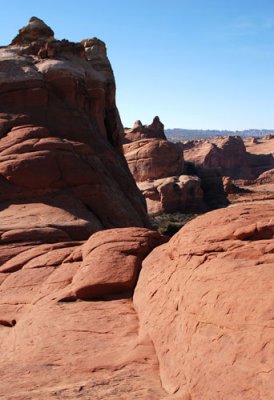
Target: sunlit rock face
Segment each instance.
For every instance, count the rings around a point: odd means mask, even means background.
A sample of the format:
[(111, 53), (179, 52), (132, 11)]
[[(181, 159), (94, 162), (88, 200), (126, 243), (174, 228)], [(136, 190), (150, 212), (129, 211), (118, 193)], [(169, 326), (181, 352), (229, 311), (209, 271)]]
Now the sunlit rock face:
[[(97, 38), (84, 40), (83, 43), (73, 43), (66, 40), (55, 40), (53, 31), (40, 19), (33, 17), (27, 26), (21, 29), (11, 45), (0, 48), (0, 201), (3, 205), (0, 229), (3, 234), (16, 229), (17, 238), (20, 230), (33, 229), (37, 232), (43, 232), (43, 240), (55, 241), (53, 233), (45, 240), (47, 228), (56, 233), (56, 237), (65, 237), (78, 240), (86, 239), (91, 233), (105, 228), (148, 225), (144, 201), (131, 176), (121, 150), (122, 134), (122, 127), (115, 101), (115, 81), (104, 43)], [(10, 206), (13, 211), (9, 213)]]
[(144, 261), (134, 296), (134, 303), (140, 319), (140, 334), (151, 338), (158, 356), (161, 380), (164, 389), (175, 399), (219, 400), (228, 399), (250, 400), (254, 398), (269, 399), (274, 395), (273, 383), (274, 379), (273, 362), (274, 357), (273, 336), (273, 310), (274, 294), (273, 290), (274, 240), (274, 205), (272, 200), (250, 204), (243, 204), (207, 213), (188, 223), (166, 244), (155, 249)]
[(151, 125), (144, 125), (138, 120), (131, 129), (125, 129), (125, 135), (123, 149), (130, 170), (146, 200), (148, 212), (152, 214), (163, 212), (169, 213), (178, 212), (199, 212), (205, 210), (205, 205), (203, 199), (203, 192), (201, 188), (201, 180), (196, 176), (186, 173), (183, 152), (180, 146), (167, 140), (164, 133), (164, 126), (160, 121), (159, 117), (155, 117)]
[(55, 40), (53, 31), (42, 21), (33, 17), (27, 26), (22, 28), (10, 46), (0, 47), (0, 354), (0, 397), (7, 399), (34, 399), (78, 398), (87, 399), (126, 398), (164, 398), (166, 394), (159, 380), (157, 358), (149, 337), (141, 341), (138, 335), (138, 319), (131, 300), (143, 259), (156, 246), (167, 240), (156, 233), (145, 228), (148, 224), (145, 203), (131, 175), (121, 150), (122, 127), (115, 102), (115, 82), (104, 43), (95, 38), (78, 43)]
[[(274, 164), (274, 159), (271, 153), (273, 150), (270, 142), (267, 150), (267, 146), (257, 145), (260, 143), (252, 141), (252, 147), (250, 141), (244, 140), (238, 136), (228, 136), (226, 137), (221, 137), (208, 140), (202, 140), (186, 142), (180, 146), (184, 152), (185, 160), (194, 164), (199, 167), (202, 167), (208, 169), (219, 169), (221, 174), (236, 179), (256, 179), (260, 174), (269, 169), (273, 168)], [(259, 150), (255, 150), (257, 146)]]
[(135, 121), (134, 126), (131, 128), (125, 128), (124, 133), (124, 143), (134, 142), (135, 141), (143, 139), (149, 139), (153, 138), (167, 140), (164, 131), (164, 126), (159, 117), (157, 116), (156, 115), (150, 125), (143, 125), (141, 121), (139, 120)]

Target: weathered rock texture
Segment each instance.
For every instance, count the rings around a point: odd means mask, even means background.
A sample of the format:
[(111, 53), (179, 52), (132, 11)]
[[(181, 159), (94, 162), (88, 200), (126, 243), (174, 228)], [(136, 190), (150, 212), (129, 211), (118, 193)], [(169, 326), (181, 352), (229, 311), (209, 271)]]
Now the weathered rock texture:
[[(212, 139), (213, 140), (204, 140), (192, 141), (182, 144), (182, 148), (185, 160), (191, 162), (200, 167), (214, 169), (219, 169), (222, 175), (237, 179), (255, 179), (262, 173), (267, 170), (273, 168), (274, 164), (274, 158), (270, 151), (263, 153), (262, 151), (266, 151), (267, 146), (261, 147), (261, 152), (261, 153), (253, 151), (249, 153), (251, 146), (249, 146), (247, 152), (246, 149), (245, 144), (242, 138), (234, 136), (229, 136)], [(252, 148), (256, 146), (254, 141)]]
[(273, 302), (274, 228), (274, 201), (263, 203), (240, 205), (212, 212), (197, 218), (188, 224), (166, 244), (154, 250), (144, 261), (134, 296), (134, 303), (140, 319), (141, 327), (140, 334), (151, 338), (159, 360), (161, 381), (165, 390), (177, 399), (210, 400), (236, 399), (247, 400), (273, 398), (274, 392)]
[[(115, 84), (104, 43), (95, 38), (76, 43), (55, 40), (52, 30), (38, 18), (32, 18), (29, 24), (21, 30), (10, 46), (0, 48), (0, 355), (0, 397), (6, 400), (53, 399), (119, 399), (146, 398), (154, 399), (169, 398), (162, 388), (158, 373), (158, 362), (152, 343), (147, 339), (139, 340), (137, 315), (133, 307), (131, 298), (143, 260), (152, 249), (166, 240), (157, 233), (144, 228), (148, 223), (144, 201), (131, 175), (122, 152), (122, 127), (115, 104)], [(127, 228), (104, 230), (113, 227)]]
[(138, 335), (138, 318), (130, 299), (144, 258), (153, 248), (166, 240), (157, 233), (143, 228), (124, 228), (107, 230), (96, 233), (85, 243), (68, 241), (51, 244), (12, 244), (9, 249), (2, 243), (1, 250), (0, 285), (0, 372), (1, 378), (0, 397), (7, 400), (16, 399), (107, 399), (126, 399), (139, 398), (156, 400), (167, 398), (159, 380), (157, 359), (151, 341), (147, 338), (140, 339)]
[(122, 127), (115, 103), (115, 83), (111, 67), (107, 57), (104, 43), (97, 39), (88, 39), (80, 43), (72, 43), (65, 40), (59, 41), (54, 39), (52, 30), (40, 20), (33, 17), (28, 25), (22, 29), (10, 46), (0, 48), (0, 191), (1, 215), (0, 230), (3, 241), (26, 240), (26, 231), (38, 241), (73, 240), (87, 239), (91, 233), (105, 228), (148, 225), (144, 201), (132, 178), (122, 153)]
[(168, 140), (154, 139), (141, 139), (124, 145), (124, 153), (128, 163), (130, 171), (138, 183), (139, 182), (163, 178), (169, 176), (182, 174), (184, 166), (183, 155), (179, 148), (173, 143), (166, 141)]
[(274, 184), (274, 168), (263, 173), (257, 178), (255, 182), (259, 184)]
[(168, 213), (178, 211), (186, 212), (199, 211), (204, 210), (203, 193), (201, 189), (200, 180), (197, 176), (185, 175), (185, 168), (184, 164), (183, 153), (180, 146), (166, 140), (163, 131), (163, 126), (158, 117), (155, 117), (152, 124), (144, 127), (138, 120), (132, 129), (125, 129), (125, 136), (124, 153), (130, 170), (146, 200), (149, 213), (166, 212)]
[(158, 213), (163, 211), (167, 213), (180, 212), (201, 212), (205, 210), (203, 191), (201, 189), (201, 184), (200, 180), (197, 176), (183, 175), (178, 176), (172, 176), (155, 180), (136, 183), (143, 194), (145, 196), (149, 212), (153, 214)]
[(156, 116), (153, 120), (153, 122), (149, 125), (143, 125), (140, 120), (137, 120), (134, 124), (133, 128), (125, 128), (124, 131), (124, 143), (127, 143), (143, 139), (155, 138), (160, 139), (167, 140), (167, 139), (164, 132), (164, 126), (160, 120), (158, 116)]

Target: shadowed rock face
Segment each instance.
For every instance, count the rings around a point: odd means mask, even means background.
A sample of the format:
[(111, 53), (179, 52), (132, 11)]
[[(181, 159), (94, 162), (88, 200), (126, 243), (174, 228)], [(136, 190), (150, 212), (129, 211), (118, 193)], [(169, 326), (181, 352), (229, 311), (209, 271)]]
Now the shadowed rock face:
[(52, 242), (65, 239), (80, 240), (88, 238), (91, 233), (105, 228), (148, 225), (144, 201), (131, 176), (121, 150), (122, 127), (115, 103), (115, 82), (104, 43), (98, 39), (86, 39), (81, 44), (55, 40), (53, 31), (42, 21), (33, 16), (27, 26), (21, 29), (11, 45), (0, 49), (0, 191), (1, 215), (0, 232), (4, 241), (23, 241), (29, 231), (28, 240)]

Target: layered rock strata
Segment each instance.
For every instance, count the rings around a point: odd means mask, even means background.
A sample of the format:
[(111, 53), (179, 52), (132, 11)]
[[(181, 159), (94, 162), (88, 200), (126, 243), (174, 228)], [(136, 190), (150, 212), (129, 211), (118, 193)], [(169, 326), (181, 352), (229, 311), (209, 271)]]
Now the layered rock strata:
[[(228, 136), (226, 137), (221, 137), (210, 140), (202, 140), (185, 142), (181, 147), (184, 153), (185, 160), (203, 168), (212, 169), (218, 169), (223, 176), (228, 176), (235, 179), (256, 179), (259, 175), (267, 170), (272, 169), (274, 165), (274, 159), (270, 149), (270, 143), (271, 139), (268, 139), (268, 150), (266, 150), (267, 147), (264, 142), (264, 146), (260, 145), (258, 141), (253, 141), (252, 147), (249, 141), (244, 141), (241, 137), (233, 136)], [(250, 144), (247, 148), (245, 147), (245, 143)], [(257, 150), (254, 149), (258, 146)]]
[(146, 200), (149, 213), (167, 212), (168, 213), (179, 211), (185, 212), (200, 211), (204, 209), (203, 197), (203, 193), (201, 189), (200, 180), (197, 176), (186, 175), (185, 172), (183, 153), (178, 145), (166, 140), (163, 131), (163, 125), (156, 116), (152, 124), (144, 127), (138, 120), (132, 129), (125, 129), (125, 136), (124, 153), (128, 163), (130, 170)]
[(72, 43), (65, 40), (59, 41), (54, 39), (52, 30), (40, 20), (33, 16), (27, 26), (22, 28), (10, 46), (0, 48), (0, 189), (1, 217), (0, 230), (3, 242), (26, 240), (26, 230), (36, 241), (75, 240), (87, 239), (91, 233), (106, 228), (132, 226), (148, 226), (145, 203), (131, 176), (121, 150), (122, 127), (115, 103), (115, 83), (111, 66), (106, 55), (105, 45), (97, 39), (84, 40), (83, 43)]

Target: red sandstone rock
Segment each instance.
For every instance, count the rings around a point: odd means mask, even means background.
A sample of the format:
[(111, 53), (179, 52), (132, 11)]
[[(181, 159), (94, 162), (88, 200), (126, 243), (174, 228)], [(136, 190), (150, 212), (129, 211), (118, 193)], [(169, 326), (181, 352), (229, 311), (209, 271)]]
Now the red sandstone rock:
[(130, 294), (135, 287), (140, 270), (142, 261), (154, 247), (168, 240), (157, 233), (143, 228), (126, 228), (124, 229), (115, 229), (97, 233), (91, 236), (89, 240), (83, 245), (83, 261), (80, 268), (75, 275), (68, 290), (68, 294), (61, 294), (65, 297), (71, 297), (87, 299), (100, 298), (119, 293), (125, 292)]
[(263, 154), (270, 154), (274, 155), (274, 135), (268, 135), (262, 138), (250, 138), (244, 139), (244, 143), (248, 152), (252, 154), (262, 155)]
[(32, 17), (29, 22), (28, 25), (19, 30), (19, 34), (13, 39), (12, 44), (15, 45), (21, 45), (28, 44), (31, 42), (41, 39), (45, 39), (49, 40), (54, 38), (54, 33), (51, 28), (47, 25), (40, 19), (36, 17)]
[(199, 212), (205, 209), (205, 205), (203, 199), (203, 193), (201, 189), (200, 179), (196, 176), (183, 175), (185, 169), (182, 149), (176, 144), (170, 142), (157, 133), (162, 132), (163, 126), (160, 121), (155, 118), (152, 125), (143, 127), (140, 121), (136, 121), (133, 129), (125, 130), (127, 143), (123, 146), (125, 156), (129, 166), (130, 170), (146, 200), (148, 211), (151, 214), (161, 212), (171, 213), (176, 211), (185, 212)]
[[(88, 39), (80, 43), (53, 40), (53, 31), (42, 21), (33, 17), (27, 26), (22, 29), (11, 45), (0, 49), (0, 192), (1, 214), (0, 231), (4, 242), (36, 240), (42, 242), (87, 239), (91, 233), (106, 228), (129, 226), (148, 226), (145, 203), (130, 174), (121, 150), (122, 127), (115, 103), (115, 85), (112, 70), (106, 55), (106, 49), (104, 43), (97, 39)], [(16, 212), (16, 225), (14, 215), (7, 210)]]
[(162, 212), (170, 213), (177, 212), (200, 212), (205, 210), (205, 206), (202, 193), (200, 180), (197, 176), (181, 175), (179, 176), (174, 176), (150, 181), (140, 182), (139, 181), (138, 186), (146, 199), (148, 210), (151, 214)]
[(274, 207), (273, 202), (239, 205), (206, 214), (189, 223), (166, 244), (154, 250), (144, 261), (134, 296), (134, 303), (140, 318), (141, 329), (140, 334), (151, 338), (159, 359), (161, 380), (165, 390), (176, 398), (212, 400), (231, 399), (251, 400), (256, 398), (269, 399), (273, 397), (274, 389), (273, 361), (274, 357), (273, 338), (273, 264)]
[[(157, 358), (149, 338), (139, 338), (139, 328), (137, 315), (128, 296), (135, 284), (142, 260), (153, 248), (165, 240), (156, 232), (140, 228), (110, 229), (93, 235), (86, 243), (69, 241), (50, 244), (42, 244), (26, 243), (17, 251), (10, 252), (8, 259), (3, 259), (0, 271), (0, 351), (2, 355), (0, 362), (0, 372), (1, 376), (0, 395), (6, 399), (20, 399), (27, 398), (44, 399), (63, 398), (76, 399), (80, 394), (83, 399), (121, 398), (130, 400), (132, 397), (157, 400), (168, 398), (159, 381)], [(73, 298), (68, 296), (72, 288), (76, 297), (90, 299), (97, 297), (96, 301), (82, 301), (72, 302)], [(110, 301), (103, 301), (105, 297)]]
[[(230, 178), (254, 179), (263, 172), (269, 169), (273, 168), (274, 162), (273, 156), (267, 153), (254, 155), (246, 151), (244, 141), (239, 137), (228, 136), (226, 137), (215, 138), (211, 140), (206, 140), (192, 141), (181, 145), (184, 155), (186, 161), (191, 162), (200, 167), (214, 169), (218, 168), (222, 175), (232, 177)], [(253, 143), (253, 147), (258, 145)], [(248, 147), (249, 152), (250, 147)]]
[(272, 170), (267, 171), (262, 174), (256, 179), (256, 183), (263, 184), (274, 184), (274, 169), (270, 169)]
[(174, 144), (165, 140), (153, 139), (143, 139), (124, 145), (124, 153), (128, 163), (131, 172), (137, 182), (145, 181), (151, 179), (160, 179), (169, 176), (182, 174), (184, 165), (182, 152), (177, 148), (176, 144)]
[(146, 139), (154, 138), (158, 139), (167, 140), (164, 131), (164, 126), (160, 120), (158, 116), (156, 116), (153, 120), (153, 122), (149, 125), (143, 125), (140, 120), (137, 120), (134, 124), (133, 128), (125, 128), (124, 132), (125, 134), (124, 139), (124, 143), (127, 143), (139, 140)]

